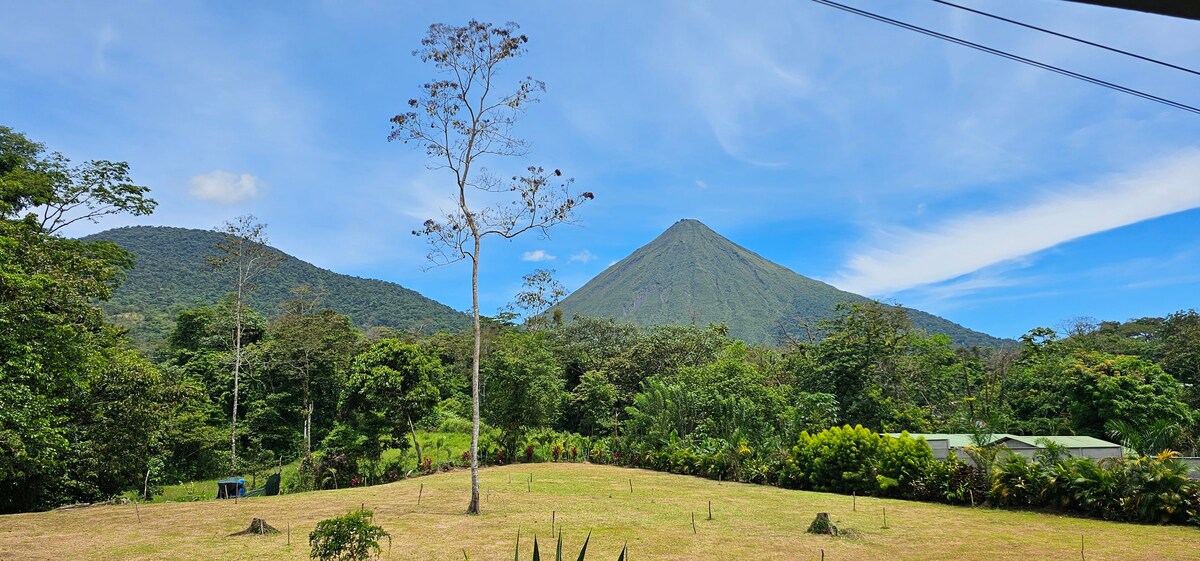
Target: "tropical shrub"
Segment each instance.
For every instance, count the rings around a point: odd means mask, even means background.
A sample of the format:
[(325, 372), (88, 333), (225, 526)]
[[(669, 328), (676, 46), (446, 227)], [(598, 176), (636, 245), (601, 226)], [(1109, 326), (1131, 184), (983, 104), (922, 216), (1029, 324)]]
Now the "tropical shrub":
[(1032, 460), (1013, 454), (996, 463), (992, 495), (999, 505), (1030, 507), (1050, 507), (1105, 519), (1152, 523), (1196, 523), (1200, 507), (1200, 482), (1187, 478), (1188, 466), (1178, 459), (1178, 453), (1165, 451), (1155, 456), (1113, 458), (1094, 461), (1086, 458), (1064, 457), (1051, 451), (1037, 454)]
[(859, 425), (853, 427), (833, 427), (813, 435), (804, 430), (783, 467), (782, 480), (785, 485), (821, 491), (899, 496), (912, 496), (915, 491), (915, 484), (934, 462), (931, 450), (927, 444), (904, 435), (898, 438), (878, 434)]
[(372, 522), (374, 512), (361, 510), (351, 512), (343, 516), (322, 520), (309, 535), (310, 557), (323, 561), (362, 561), (377, 557), (381, 552), (379, 540), (390, 535)]

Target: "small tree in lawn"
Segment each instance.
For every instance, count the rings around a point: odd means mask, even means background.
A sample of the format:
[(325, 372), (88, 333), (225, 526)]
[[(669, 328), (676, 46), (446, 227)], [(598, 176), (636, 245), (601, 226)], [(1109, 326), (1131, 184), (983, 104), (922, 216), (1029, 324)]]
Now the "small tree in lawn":
[(536, 102), (538, 93), (544, 91), (544, 83), (527, 77), (507, 84), (499, 77), (503, 63), (524, 53), (527, 37), (517, 33), (518, 25), (511, 23), (500, 26), (473, 21), (462, 27), (434, 23), (413, 55), (434, 65), (438, 77), (422, 85), (420, 97), (408, 101), (409, 111), (393, 116), (390, 138), (424, 147), (434, 169), (447, 169), (453, 176), (454, 208), (439, 218), (427, 220), (414, 234), (425, 237), (432, 246), (428, 257), (433, 264), (441, 265), (469, 259), (473, 268), (471, 274), (474, 341), (471, 375), (472, 403), (471, 473), (472, 491), (467, 513), (479, 514), (478, 447), (480, 410), (479, 377), (481, 334), (478, 292), (478, 277), (482, 240), (490, 236), (510, 239), (531, 230), (546, 235), (550, 226), (571, 221), (575, 206), (594, 197), (589, 191), (573, 197), (569, 189), (572, 180), (563, 179), (560, 171), (533, 166), (506, 182), (483, 167), (483, 161), (493, 156), (521, 156), (527, 152), (528, 143), (512, 134), (513, 126), (528, 104)]
[(382, 550), (378, 540), (386, 537), (390, 540), (390, 535), (379, 526), (373, 524), (373, 511), (351, 511), (345, 515), (320, 521), (309, 536), (310, 548), (310, 558), (322, 561), (366, 561), (370, 559), (377, 559)]
[(231, 336), (234, 349), (234, 380), (231, 419), (231, 455), (230, 474), (237, 473), (237, 422), (239, 399), (239, 381), (243, 360), (244, 317), (246, 309), (246, 302), (251, 292), (256, 289), (255, 279), (265, 272), (275, 267), (283, 258), (280, 254), (266, 246), (265, 224), (256, 223), (253, 215), (243, 215), (217, 229), (225, 238), (216, 244), (218, 254), (208, 258), (211, 265), (218, 270), (231, 270), (234, 274), (234, 327)]

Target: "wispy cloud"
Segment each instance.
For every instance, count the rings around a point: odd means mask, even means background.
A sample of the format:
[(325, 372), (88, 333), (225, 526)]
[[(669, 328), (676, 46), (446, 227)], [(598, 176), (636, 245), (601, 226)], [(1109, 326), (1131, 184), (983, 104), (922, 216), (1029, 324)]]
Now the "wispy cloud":
[(555, 260), (556, 256), (549, 254), (541, 249), (523, 252), (520, 260), (534, 262), (539, 262)]
[(202, 200), (217, 202), (223, 204), (232, 204), (258, 196), (262, 183), (260, 179), (252, 174), (244, 173), (237, 174), (221, 170), (215, 170), (205, 174), (194, 176), (189, 180), (189, 193), (192, 197)]
[(730, 157), (755, 166), (775, 167), (783, 164), (777, 150), (764, 150), (770, 144), (763, 142), (767, 131), (778, 129), (791, 115), (788, 109), (799, 99), (812, 93), (812, 85), (795, 60), (795, 29), (792, 17), (775, 17), (772, 21), (756, 11), (728, 10), (717, 13), (720, 8), (690, 3), (680, 8), (671, 25), (660, 35), (662, 63), (668, 72), (677, 73), (688, 97), (706, 121), (715, 140)]
[(1025, 207), (1007, 211), (971, 213), (950, 219), (925, 229), (883, 230), (875, 244), (852, 255), (832, 283), (846, 290), (871, 295), (883, 295), (964, 275), (991, 265), (1031, 254), (1074, 239), (1200, 206), (1200, 150), (1192, 149), (1162, 158), (1134, 171), (1110, 176), (1093, 184), (1073, 187), (1045, 197)]
[(597, 257), (586, 249), (578, 253), (574, 254), (569, 257), (569, 262), (575, 262), (588, 263), (596, 259)]

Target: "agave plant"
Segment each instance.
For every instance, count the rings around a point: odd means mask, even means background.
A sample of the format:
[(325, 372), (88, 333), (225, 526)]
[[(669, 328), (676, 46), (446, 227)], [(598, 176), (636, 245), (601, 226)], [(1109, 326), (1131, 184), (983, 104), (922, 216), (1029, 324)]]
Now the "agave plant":
[[(562, 532), (560, 531), (558, 535), (555, 556), (555, 561), (563, 561), (563, 547)], [(590, 540), (590, 531), (577, 557), (577, 561), (585, 561), (587, 547)], [(541, 561), (538, 541), (535, 535), (532, 561)], [(514, 561), (520, 561), (520, 531), (518, 530), (514, 555)], [(628, 549), (626, 543), (621, 552), (618, 561), (627, 561), (628, 557)]]

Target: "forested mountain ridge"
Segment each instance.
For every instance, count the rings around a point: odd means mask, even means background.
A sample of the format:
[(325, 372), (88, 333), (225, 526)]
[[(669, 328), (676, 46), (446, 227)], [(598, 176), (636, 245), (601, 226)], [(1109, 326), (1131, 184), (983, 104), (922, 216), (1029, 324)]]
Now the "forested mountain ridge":
[[(831, 318), (838, 303), (866, 303), (870, 299), (801, 275), (730, 241), (698, 221), (686, 219), (678, 222), (655, 239), (607, 269), (562, 301), (559, 306), (567, 318), (577, 314), (631, 320), (641, 325), (726, 323), (732, 336), (753, 343), (774, 343), (785, 329), (793, 330), (806, 322), (813, 328), (818, 320)], [(930, 333), (944, 333), (960, 344), (994, 346), (1003, 344), (1002, 340), (919, 310), (906, 309), (913, 325)]]
[[(217, 302), (233, 288), (232, 272), (215, 271), (206, 259), (216, 253), (215, 244), (223, 239), (222, 234), (213, 231), (155, 226), (138, 226), (112, 229), (85, 237), (87, 241), (108, 240), (136, 255), (135, 265), (110, 299), (102, 304), (106, 316), (116, 324), (129, 328), (132, 337), (141, 344), (153, 344), (164, 339), (173, 325), (176, 314), (180, 309)], [(250, 295), (249, 304), (254, 310), (268, 317), (276, 315), (280, 303), (288, 299), (290, 288), (306, 284), (320, 294), (321, 304), (349, 316), (360, 327), (386, 327), (429, 334), (440, 329), (458, 330), (468, 325), (465, 315), (398, 284), (334, 273), (280, 252), (283, 261), (256, 280), (258, 289)]]

